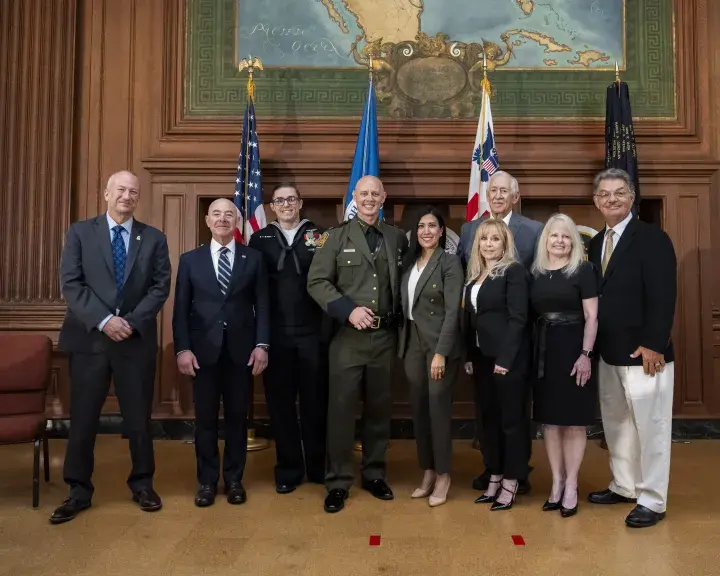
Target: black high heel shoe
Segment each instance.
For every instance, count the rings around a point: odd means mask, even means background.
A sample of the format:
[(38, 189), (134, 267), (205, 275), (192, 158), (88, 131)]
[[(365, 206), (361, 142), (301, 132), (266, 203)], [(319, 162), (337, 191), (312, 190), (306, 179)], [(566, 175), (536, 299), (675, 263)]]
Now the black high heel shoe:
[[(484, 494), (478, 497), (474, 502), (477, 503), (490, 503), (495, 502), (496, 498), (500, 491), (496, 491), (495, 495), (491, 496)], [(490, 479), (489, 484), (500, 484), (502, 487), (502, 480), (494, 481)]]
[(499, 493), (505, 491), (511, 494), (512, 498), (509, 503), (501, 503), (496, 500), (492, 505), (490, 509), (491, 511), (495, 511), (510, 510), (513, 506), (516, 497), (517, 491), (517, 483), (514, 491), (507, 489), (504, 484), (501, 484), (501, 488)]
[(570, 509), (565, 507), (561, 505), (560, 509), (561, 517), (566, 518), (571, 517), (577, 514), (578, 510), (579, 502), (579, 489), (578, 494), (576, 506)]
[(556, 511), (561, 509), (562, 504), (562, 500), (564, 497), (564, 488), (558, 501), (554, 502), (550, 501), (550, 499), (546, 500), (542, 508), (543, 511)]

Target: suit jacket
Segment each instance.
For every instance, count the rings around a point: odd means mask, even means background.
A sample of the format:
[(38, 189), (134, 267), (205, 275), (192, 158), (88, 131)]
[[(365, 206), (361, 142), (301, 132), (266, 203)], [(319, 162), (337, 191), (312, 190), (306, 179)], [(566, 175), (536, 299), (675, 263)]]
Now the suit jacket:
[[(421, 339), (428, 348), (446, 357), (456, 358), (460, 356), (462, 350), (459, 327), (461, 301), (464, 281), (462, 267), (458, 257), (438, 248), (433, 253), (422, 272), (415, 288), (413, 302), (409, 302), (408, 285), (412, 266), (403, 274), (401, 284), (403, 315), (407, 319), (411, 310)], [(401, 330), (399, 344), (399, 355), (402, 359), (406, 352), (409, 335), (409, 322), (406, 320)]]
[(495, 364), (511, 370), (518, 360), (522, 361), (529, 351), (528, 324), (529, 290), (528, 273), (520, 263), (512, 263), (503, 276), (486, 279), (480, 288), (476, 299), (477, 313), (473, 305), (471, 294), (473, 283), (465, 287), (463, 332), (467, 350), (477, 347), (484, 356), (495, 358)]
[[(606, 363), (619, 366), (642, 365), (642, 358), (633, 359), (629, 356), (640, 346), (662, 353), (667, 361), (675, 360), (671, 334), (675, 314), (677, 262), (674, 248), (668, 235), (658, 227), (633, 218), (628, 224), (614, 249), (599, 288), (598, 331), (595, 348)], [(606, 228), (591, 240), (588, 252), (590, 261), (602, 272), (602, 250)]]
[(193, 351), (201, 368), (214, 365), (218, 361), (225, 336), (230, 355), (236, 364), (245, 365), (257, 344), (270, 344), (269, 288), (266, 268), (261, 254), (255, 250), (236, 243), (231, 279), (226, 296), (222, 294), (215, 271), (209, 245), (203, 245), (182, 255), (179, 262), (175, 293), (173, 320), (174, 345), (176, 353), (186, 350)]
[[(368, 246), (366, 238), (359, 222), (354, 218), (325, 232), (317, 243), (317, 249), (308, 273), (308, 293), (332, 318), (341, 323), (345, 323), (356, 306), (365, 306), (371, 309), (376, 308), (372, 301), (377, 298), (377, 292), (372, 291), (375, 284), (375, 262)], [(407, 238), (402, 230), (383, 221), (378, 221), (377, 226), (383, 236), (383, 245), (389, 265), (389, 273), (393, 299), (392, 312), (398, 315), (401, 311), (400, 282), (402, 261), (408, 245)]]
[[(130, 237), (125, 272), (122, 300), (117, 303), (117, 292), (107, 216), (103, 215), (72, 224), (67, 232), (60, 265), (61, 292), (67, 304), (67, 311), (59, 336), (59, 348), (68, 352), (96, 353), (105, 351), (110, 345), (130, 348), (140, 346), (157, 347), (157, 316), (170, 293), (171, 269), (166, 238), (162, 231), (134, 219)], [(117, 310), (133, 329), (133, 336), (117, 344), (96, 328), (109, 314), (115, 315)]]
[[(535, 256), (538, 241), (543, 229), (543, 224), (525, 217), (513, 210), (510, 218), (509, 225), (516, 246), (517, 258), (528, 271), (530, 268)], [(476, 232), (483, 219), (478, 219), (462, 224), (458, 252), (462, 257), (464, 267), (469, 262)]]

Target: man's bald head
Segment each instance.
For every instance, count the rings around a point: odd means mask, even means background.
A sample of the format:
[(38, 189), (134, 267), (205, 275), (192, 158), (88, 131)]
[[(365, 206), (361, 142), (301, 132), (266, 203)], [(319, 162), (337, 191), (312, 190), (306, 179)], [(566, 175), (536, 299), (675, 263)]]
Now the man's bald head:
[(134, 173), (124, 170), (112, 174), (108, 179), (106, 188), (104, 192), (104, 197), (107, 203), (107, 208), (108, 212), (115, 222), (122, 224), (131, 218), (138, 204), (140, 191), (140, 183), (138, 178)]
[(234, 232), (237, 227), (239, 219), (238, 211), (234, 203), (228, 199), (224, 198), (218, 198), (209, 205), (208, 213), (205, 218), (206, 223), (212, 234), (213, 239), (225, 247), (234, 237)]
[(378, 214), (386, 198), (386, 195), (382, 181), (375, 176), (369, 175), (361, 178), (356, 183), (353, 195), (358, 211), (358, 215), (365, 221), (372, 224), (377, 220)]

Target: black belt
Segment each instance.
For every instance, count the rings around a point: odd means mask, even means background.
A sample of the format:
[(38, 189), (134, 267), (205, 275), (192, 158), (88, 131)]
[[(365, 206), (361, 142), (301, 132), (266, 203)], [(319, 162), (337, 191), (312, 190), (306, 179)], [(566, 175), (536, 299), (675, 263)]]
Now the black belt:
[[(381, 329), (389, 330), (397, 327), (400, 319), (400, 315), (391, 313), (373, 316), (373, 322), (370, 327), (361, 329), (360, 331), (373, 331)], [(349, 321), (345, 324), (349, 327), (355, 328)]]
[(534, 340), (535, 356), (538, 374), (538, 378), (543, 378), (545, 365), (547, 326), (554, 326), (584, 324), (584, 314), (579, 312), (571, 312), (563, 313), (559, 312), (557, 313), (547, 313), (543, 314), (537, 319), (535, 327)]

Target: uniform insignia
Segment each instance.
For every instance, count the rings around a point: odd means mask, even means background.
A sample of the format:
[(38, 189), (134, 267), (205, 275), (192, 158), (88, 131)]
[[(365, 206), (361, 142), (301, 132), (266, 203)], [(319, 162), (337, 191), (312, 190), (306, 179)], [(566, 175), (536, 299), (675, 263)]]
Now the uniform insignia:
[(321, 238), (321, 236), (316, 229), (311, 229), (313, 230), (308, 230), (304, 233), (304, 237), (305, 245), (309, 247), (322, 246), (318, 244), (318, 243)]
[(324, 232), (316, 241), (315, 239), (315, 244), (318, 248), (322, 248), (329, 236), (328, 232)]

